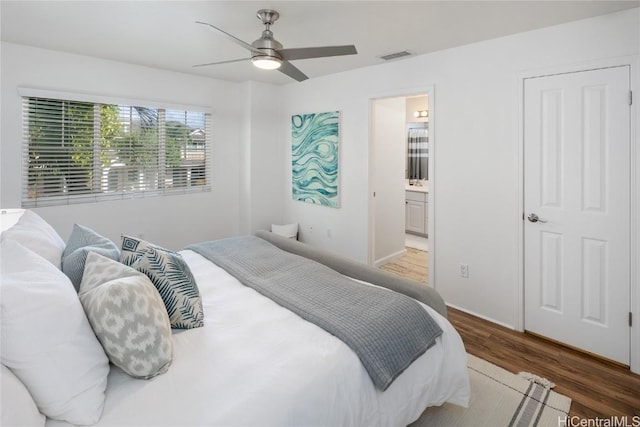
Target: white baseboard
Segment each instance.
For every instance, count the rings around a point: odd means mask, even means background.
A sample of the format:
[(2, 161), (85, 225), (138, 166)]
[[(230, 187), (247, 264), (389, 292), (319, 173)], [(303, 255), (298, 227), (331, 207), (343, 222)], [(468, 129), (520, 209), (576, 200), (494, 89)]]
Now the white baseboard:
[(446, 305), (457, 310), (471, 315), (482, 319), (490, 322), (504, 327), (513, 330), (518, 330), (512, 325), (511, 325), (504, 323), (483, 315), (474, 312), (470, 310), (465, 309), (452, 304), (446, 304)]
[(380, 266), (393, 261), (405, 255), (406, 253), (406, 249), (404, 249), (400, 251), (375, 261), (374, 264), (375, 267), (380, 267)]

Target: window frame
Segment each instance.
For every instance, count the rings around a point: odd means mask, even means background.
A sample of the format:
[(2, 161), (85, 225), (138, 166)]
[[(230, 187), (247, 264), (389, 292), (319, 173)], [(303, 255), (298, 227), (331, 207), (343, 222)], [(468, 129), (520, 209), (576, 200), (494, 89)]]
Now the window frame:
[[(212, 175), (213, 116), (211, 108), (193, 105), (174, 104), (135, 99), (129, 99), (89, 94), (81, 94), (30, 88), (19, 88), (21, 115), (21, 154), (22, 158), (21, 179), (21, 203), (23, 208), (27, 208), (85, 203), (92, 203), (113, 200), (120, 200), (208, 192), (212, 192)], [(98, 190), (92, 188), (89, 192), (81, 194), (69, 194), (35, 197), (29, 194), (29, 151), (30, 147), (29, 128), (29, 111), (26, 107), (29, 98), (41, 98), (72, 102), (92, 103), (95, 109), (102, 105), (133, 106), (153, 109), (157, 109), (164, 119), (168, 110), (204, 113), (204, 119), (204, 184), (200, 185), (166, 188), (164, 182), (159, 180), (170, 170), (166, 163), (166, 126), (158, 126), (158, 182), (155, 188), (114, 191), (105, 192), (102, 188)], [(94, 145), (93, 162), (94, 173), (103, 171), (102, 166), (96, 161), (96, 157), (102, 148), (100, 138), (94, 136), (93, 141)], [(94, 128), (94, 134), (99, 131)], [(94, 123), (100, 118), (95, 118)]]

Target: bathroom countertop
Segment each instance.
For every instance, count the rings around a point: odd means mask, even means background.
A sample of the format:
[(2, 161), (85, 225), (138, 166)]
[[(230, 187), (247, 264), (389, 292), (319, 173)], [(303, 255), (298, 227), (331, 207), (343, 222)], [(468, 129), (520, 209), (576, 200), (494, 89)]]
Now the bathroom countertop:
[(412, 185), (406, 184), (405, 186), (405, 190), (407, 191), (411, 191), (427, 193), (429, 192), (429, 188), (428, 185)]

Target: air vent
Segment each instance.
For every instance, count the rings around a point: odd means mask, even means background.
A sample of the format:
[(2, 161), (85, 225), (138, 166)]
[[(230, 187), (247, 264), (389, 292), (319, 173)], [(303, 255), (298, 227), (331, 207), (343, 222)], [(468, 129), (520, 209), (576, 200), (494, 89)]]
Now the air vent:
[(412, 54), (411, 52), (404, 50), (406, 51), (402, 51), (386, 54), (378, 57), (386, 61), (397, 59), (409, 56), (413, 55)]

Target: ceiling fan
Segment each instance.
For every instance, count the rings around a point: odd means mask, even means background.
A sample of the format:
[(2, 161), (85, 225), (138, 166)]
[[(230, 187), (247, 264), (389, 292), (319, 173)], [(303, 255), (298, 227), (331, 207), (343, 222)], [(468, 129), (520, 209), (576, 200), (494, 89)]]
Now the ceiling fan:
[(251, 57), (194, 65), (194, 67), (198, 67), (251, 60), (254, 66), (264, 69), (275, 69), (298, 81), (309, 79), (306, 75), (288, 61), (302, 59), (358, 54), (354, 45), (310, 47), (304, 48), (283, 49), (283, 45), (274, 38), (270, 27), (280, 16), (277, 11), (269, 9), (262, 9), (257, 12), (257, 16), (266, 27), (260, 38), (249, 44), (211, 24), (198, 21), (196, 23), (208, 26), (218, 31), (235, 43), (251, 51)]

